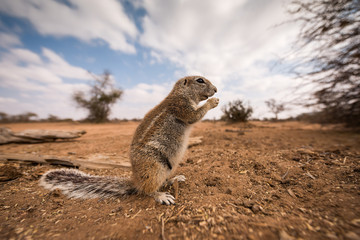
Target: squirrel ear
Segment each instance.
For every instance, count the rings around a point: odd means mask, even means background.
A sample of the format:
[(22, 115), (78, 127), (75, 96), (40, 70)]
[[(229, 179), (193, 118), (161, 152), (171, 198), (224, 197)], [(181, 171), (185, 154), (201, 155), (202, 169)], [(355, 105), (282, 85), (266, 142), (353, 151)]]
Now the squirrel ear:
[(184, 84), (185, 86), (187, 83), (187, 79), (185, 79)]

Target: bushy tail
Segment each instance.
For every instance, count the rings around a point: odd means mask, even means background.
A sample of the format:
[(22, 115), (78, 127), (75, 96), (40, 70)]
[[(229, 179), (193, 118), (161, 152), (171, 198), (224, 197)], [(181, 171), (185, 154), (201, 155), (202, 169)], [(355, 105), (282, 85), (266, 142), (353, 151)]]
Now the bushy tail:
[(66, 195), (71, 198), (81, 198), (85, 199), (90, 198), (107, 198), (111, 197), (116, 198), (136, 193), (136, 189), (132, 185), (129, 178), (120, 178), (100, 176), (95, 176), (87, 174), (78, 170), (72, 169), (58, 169), (49, 171), (42, 176), (40, 180), (40, 185), (49, 190), (60, 189)]

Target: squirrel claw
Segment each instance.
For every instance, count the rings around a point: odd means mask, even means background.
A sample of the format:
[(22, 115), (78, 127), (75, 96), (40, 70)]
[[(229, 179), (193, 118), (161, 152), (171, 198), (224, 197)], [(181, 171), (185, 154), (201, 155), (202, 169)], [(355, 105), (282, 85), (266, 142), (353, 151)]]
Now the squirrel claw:
[(186, 178), (184, 175), (178, 175), (173, 178), (173, 179), (178, 181), (179, 182), (185, 182)]
[(164, 192), (157, 192), (154, 196), (155, 200), (160, 203), (163, 204), (169, 205), (174, 204), (175, 204), (175, 199), (170, 193)]

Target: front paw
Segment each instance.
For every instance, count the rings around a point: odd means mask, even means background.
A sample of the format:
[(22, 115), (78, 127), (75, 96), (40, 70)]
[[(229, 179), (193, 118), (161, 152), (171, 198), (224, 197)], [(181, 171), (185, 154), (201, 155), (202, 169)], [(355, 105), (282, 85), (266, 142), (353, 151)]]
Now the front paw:
[(219, 99), (217, 98), (211, 98), (207, 100), (207, 103), (211, 106), (209, 107), (213, 108), (217, 107), (219, 103)]
[(163, 204), (170, 205), (175, 204), (175, 198), (170, 194), (166, 192), (156, 192), (154, 195), (155, 200), (160, 203)]

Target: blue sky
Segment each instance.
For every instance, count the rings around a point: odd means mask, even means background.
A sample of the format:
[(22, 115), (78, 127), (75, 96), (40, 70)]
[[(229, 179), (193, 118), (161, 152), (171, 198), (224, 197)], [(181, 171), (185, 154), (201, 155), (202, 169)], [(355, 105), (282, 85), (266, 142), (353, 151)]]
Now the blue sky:
[[(299, 27), (293, 23), (278, 25), (289, 19), (281, 0), (230, 0), (226, 1), (208, 0), (137, 0), (129, 1), (107, 0), (0, 0), (0, 111), (10, 114), (18, 114), (29, 111), (37, 113), (40, 118), (45, 118), (50, 114), (65, 118), (80, 119), (86, 117), (86, 111), (76, 108), (71, 99), (72, 93), (77, 90), (87, 90), (92, 79), (88, 71), (99, 75), (106, 69), (111, 72), (116, 86), (122, 88), (125, 93), (122, 99), (113, 106), (111, 117), (122, 118), (140, 118), (167, 95), (176, 80), (186, 75), (204, 75), (218, 87), (217, 95), (220, 99), (220, 107), (209, 112), (207, 118), (219, 118), (221, 114), (221, 106), (234, 99), (242, 99), (254, 106), (254, 117), (271, 117), (263, 101), (273, 98), (279, 101), (286, 101), (293, 89), (298, 83), (289, 76), (274, 67), (274, 63), (289, 52)], [(295, 115), (301, 110), (292, 109), (281, 116)]]

